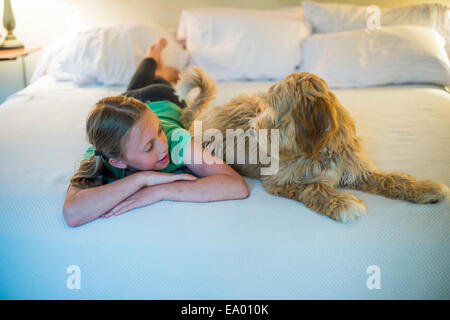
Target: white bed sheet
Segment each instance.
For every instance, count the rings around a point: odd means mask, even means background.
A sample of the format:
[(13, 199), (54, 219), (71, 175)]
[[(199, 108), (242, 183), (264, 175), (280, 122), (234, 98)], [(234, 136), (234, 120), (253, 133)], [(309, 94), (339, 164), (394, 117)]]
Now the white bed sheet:
[[(65, 225), (61, 212), (67, 186), (88, 144), (84, 133), (85, 118), (95, 102), (102, 97), (123, 93), (123, 87), (78, 87), (68, 82), (56, 82), (49, 76), (45, 76), (0, 105), (0, 299), (305, 299), (450, 299), (450, 201), (429, 205), (419, 205), (354, 191), (368, 206), (368, 216), (354, 223), (345, 225), (314, 213), (296, 201), (267, 194), (258, 180), (245, 178), (251, 191), (249, 199), (206, 203), (194, 203), (165, 201), (109, 219), (100, 219), (76, 228)], [(450, 186), (450, 95), (440, 87), (412, 85), (334, 91), (356, 120), (358, 134), (363, 138), (366, 150), (380, 170), (408, 172), (420, 179), (435, 179)], [(265, 82), (218, 83), (217, 104), (223, 103), (239, 93), (266, 89), (271, 83)], [(81, 272), (81, 290), (69, 290), (65, 284), (69, 276), (66, 272), (69, 265), (78, 265)], [(380, 266), (381, 289), (369, 290), (366, 284), (369, 275), (365, 272), (370, 265)]]

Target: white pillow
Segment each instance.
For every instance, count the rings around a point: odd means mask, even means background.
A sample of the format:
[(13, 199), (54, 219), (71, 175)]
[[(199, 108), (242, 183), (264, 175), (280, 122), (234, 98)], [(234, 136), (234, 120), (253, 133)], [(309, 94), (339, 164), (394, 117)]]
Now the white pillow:
[[(41, 56), (35, 67), (32, 75), (30, 80), (30, 84), (34, 82), (42, 76), (46, 74), (54, 77), (56, 81), (76, 81), (76, 77), (67, 73), (62, 70), (61, 62), (63, 59), (62, 53), (64, 49), (72, 40), (74, 36), (73, 34), (69, 34), (49, 45), (45, 47)], [(84, 78), (83, 80), (78, 82), (84, 82)]]
[(443, 38), (435, 31), (424, 27), (404, 25), (398, 26), (383, 27), (379, 29), (364, 29), (334, 33), (318, 34), (312, 36), (303, 42), (303, 60), (300, 70), (317, 74), (325, 80), (331, 88), (360, 87), (378, 85), (408, 83), (432, 83), (440, 85), (450, 85), (450, 63), (443, 46), (444, 42)]
[(301, 57), (301, 43), (311, 32), (310, 24), (305, 20), (298, 18), (299, 9), (287, 10), (257, 10), (226, 8), (201, 8), (185, 10), (182, 13), (177, 36), (178, 40), (185, 40), (186, 48), (191, 56), (190, 65), (200, 65), (218, 81), (274, 79), (280, 79), (295, 71), (299, 64)]
[(70, 76), (82, 83), (94, 82), (105, 85), (127, 85), (138, 65), (145, 56), (148, 46), (160, 37), (164, 37), (168, 40), (168, 44), (162, 54), (162, 58), (165, 65), (181, 69), (186, 66), (188, 59), (188, 54), (171, 36), (168, 32), (156, 26), (148, 25), (116, 25), (107, 27), (98, 27), (77, 33), (70, 39), (61, 51), (53, 55), (58, 62), (46, 64), (55, 67), (65, 75), (63, 80), (70, 80)]
[[(368, 11), (368, 6), (358, 6), (346, 4), (328, 3), (317, 3), (309, 1), (303, 1), (302, 6), (305, 17), (309, 20), (312, 25), (314, 33), (325, 33), (345, 31), (349, 30), (362, 29), (367, 27), (367, 21), (374, 12)], [(390, 8), (380, 8), (380, 20), (381, 26), (402, 25), (416, 25), (431, 28), (438, 32), (446, 41), (446, 51), (450, 56), (450, 7), (436, 2), (431, 4), (422, 4), (405, 6)]]

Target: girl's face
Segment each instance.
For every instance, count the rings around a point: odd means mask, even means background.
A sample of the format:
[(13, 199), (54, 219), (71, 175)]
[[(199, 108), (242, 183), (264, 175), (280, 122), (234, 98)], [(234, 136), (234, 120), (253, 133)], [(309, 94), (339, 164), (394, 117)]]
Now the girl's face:
[(126, 144), (125, 161), (127, 165), (139, 170), (145, 171), (152, 170), (161, 170), (167, 167), (169, 160), (167, 137), (160, 124), (160, 119), (150, 110), (149, 110), (142, 113), (141, 117), (136, 124), (132, 127)]

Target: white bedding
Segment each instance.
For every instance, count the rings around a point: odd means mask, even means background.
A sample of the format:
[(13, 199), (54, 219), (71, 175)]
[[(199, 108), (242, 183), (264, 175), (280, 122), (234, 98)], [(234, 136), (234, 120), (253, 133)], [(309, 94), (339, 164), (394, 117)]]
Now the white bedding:
[[(0, 105), (0, 299), (268, 299), (411, 299), (450, 299), (450, 200), (432, 205), (419, 205), (354, 191), (368, 206), (368, 216), (354, 223), (345, 225), (315, 213), (295, 201), (267, 194), (258, 180), (245, 178), (251, 191), (249, 199), (206, 203), (194, 203), (165, 201), (109, 219), (100, 219), (76, 228), (65, 225), (61, 212), (67, 186), (88, 144), (84, 133), (85, 117), (98, 98), (123, 92), (124, 87), (78, 87), (68, 82), (56, 82), (49, 76), (45, 76)], [(355, 118), (359, 135), (363, 138), (366, 150), (380, 170), (409, 172), (420, 179), (435, 179), (450, 186), (450, 95), (441, 88), (436, 86), (409, 85), (358, 89), (333, 90)], [(217, 103), (223, 103), (240, 92), (249, 92), (269, 88), (270, 82), (227, 82), (218, 84)], [(66, 285), (69, 265), (78, 265), (81, 272), (81, 289), (69, 290)], [(366, 282), (370, 275), (365, 271), (372, 265), (380, 266), (381, 289), (368, 290)]]

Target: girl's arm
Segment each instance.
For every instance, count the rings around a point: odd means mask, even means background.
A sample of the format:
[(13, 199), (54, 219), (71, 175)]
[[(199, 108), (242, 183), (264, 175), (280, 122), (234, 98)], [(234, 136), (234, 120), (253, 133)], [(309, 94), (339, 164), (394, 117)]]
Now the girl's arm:
[(144, 187), (164, 183), (172, 182), (178, 180), (194, 180), (198, 179), (188, 174), (177, 175), (166, 173), (147, 171), (141, 171), (108, 184), (87, 189), (83, 189), (70, 185), (67, 191), (63, 209), (63, 215), (68, 225), (73, 226), (77, 226), (88, 222), (100, 217), (128, 197)]
[(243, 183), (238, 179), (227, 174), (217, 174), (212, 176), (201, 178), (194, 182), (182, 181), (151, 187), (159, 196), (163, 200), (187, 201), (196, 202), (204, 202), (238, 199), (243, 199), (249, 197), (249, 191), (244, 179)]
[[(248, 186), (242, 176), (227, 164), (220, 159), (214, 156), (205, 150), (199, 145), (194, 145), (194, 139), (191, 139), (186, 151), (185, 160), (186, 166), (194, 173), (201, 178), (195, 181), (181, 181), (157, 186), (153, 189), (157, 190), (163, 200), (170, 200), (200, 202), (239, 199), (247, 198), (249, 194)], [(201, 159), (201, 163), (196, 164), (194, 160)]]
[[(133, 209), (149, 205), (162, 200), (168, 200), (198, 202), (202, 202), (226, 200), (247, 198), (249, 194), (248, 186), (242, 176), (220, 159), (212, 155), (200, 146), (193, 148), (194, 143), (194, 139), (191, 139), (185, 157), (186, 166), (200, 178), (195, 181), (178, 181), (169, 183), (146, 187), (132, 195), (105, 214), (107, 218), (113, 215), (119, 215)], [(196, 165), (193, 161), (195, 154), (202, 159), (202, 163)]]
[(93, 220), (97, 218), (106, 212), (129, 196), (145, 186), (143, 177), (140, 173), (136, 173), (111, 183), (96, 187), (83, 189), (70, 185), (67, 191), (63, 209), (63, 215), (68, 225), (72, 226), (77, 226)]

